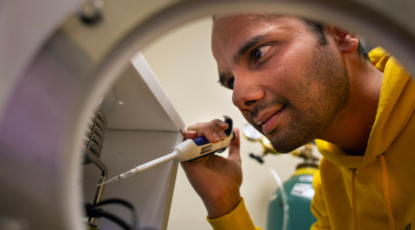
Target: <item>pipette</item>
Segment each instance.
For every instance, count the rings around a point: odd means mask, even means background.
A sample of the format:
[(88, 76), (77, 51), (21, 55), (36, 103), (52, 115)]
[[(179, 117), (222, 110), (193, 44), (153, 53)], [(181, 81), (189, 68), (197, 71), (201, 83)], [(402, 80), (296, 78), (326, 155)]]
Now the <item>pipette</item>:
[(218, 152), (220, 153), (226, 150), (230, 142), (234, 139), (235, 135), (232, 130), (233, 123), (231, 118), (224, 115), (225, 121), (230, 126), (224, 131), (227, 137), (227, 138), (219, 142), (215, 143), (210, 143), (205, 136), (201, 136), (194, 139), (189, 139), (179, 144), (174, 148), (173, 152), (169, 154), (154, 160), (138, 166), (128, 171), (110, 179), (96, 186), (99, 186), (132, 176), (148, 169), (172, 160), (178, 160), (182, 162), (194, 160)]

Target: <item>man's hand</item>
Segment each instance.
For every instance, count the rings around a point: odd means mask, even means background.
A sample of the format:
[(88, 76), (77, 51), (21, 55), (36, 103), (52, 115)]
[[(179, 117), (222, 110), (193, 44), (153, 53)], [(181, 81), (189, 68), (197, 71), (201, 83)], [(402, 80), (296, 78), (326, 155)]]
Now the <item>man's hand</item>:
[[(236, 208), (241, 199), (239, 189), (242, 183), (242, 174), (240, 152), (240, 143), (239, 130), (235, 128), (234, 131), (236, 136), (229, 146), (229, 154), (228, 158), (221, 157), (213, 154), (190, 162), (183, 162), (182, 165), (190, 182), (203, 201), (207, 209), (209, 218), (214, 219), (226, 215)], [(220, 120), (214, 120), (207, 123), (201, 123), (188, 127), (184, 134), (185, 139), (192, 139), (204, 135), (211, 143), (215, 143), (226, 138), (226, 134), (222, 131), (227, 129), (228, 124)]]

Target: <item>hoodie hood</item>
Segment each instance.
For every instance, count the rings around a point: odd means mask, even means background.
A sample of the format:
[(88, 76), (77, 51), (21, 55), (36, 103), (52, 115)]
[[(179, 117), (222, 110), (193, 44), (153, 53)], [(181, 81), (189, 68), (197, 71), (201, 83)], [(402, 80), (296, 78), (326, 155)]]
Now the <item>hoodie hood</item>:
[(406, 89), (409, 81), (412, 81), (409, 76), (395, 59), (388, 53), (381, 48), (376, 48), (369, 53), (369, 57), (373, 65), (380, 71), (384, 73), (383, 79), (376, 117), (368, 142), (367, 148), (364, 156), (352, 156), (348, 155), (336, 145), (321, 140), (317, 140), (317, 146), (324, 157), (335, 164), (348, 169), (356, 169), (358, 174), (365, 168), (372, 163), (377, 160), (377, 156), (385, 152), (391, 144), (406, 126), (412, 115), (414, 110), (415, 100), (410, 90)]

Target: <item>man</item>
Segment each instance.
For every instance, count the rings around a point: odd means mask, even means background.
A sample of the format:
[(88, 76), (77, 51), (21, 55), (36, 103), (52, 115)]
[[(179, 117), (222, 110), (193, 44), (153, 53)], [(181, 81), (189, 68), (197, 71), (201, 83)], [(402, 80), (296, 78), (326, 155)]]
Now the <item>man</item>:
[[(248, 122), (265, 135), (279, 152), (288, 152), (315, 139), (323, 156), (320, 166), (320, 172), (315, 175), (314, 185), (316, 192), (312, 205), (312, 210), (318, 220), (311, 229), (401, 229), (408, 229), (415, 220), (415, 201), (413, 180), (415, 169), (412, 165), (415, 160), (415, 142), (412, 138), (415, 130), (415, 120), (412, 116), (415, 106), (415, 84), (394, 59), (381, 49), (376, 49), (369, 54), (371, 62), (360, 47), (358, 36), (331, 25), (325, 25), (294, 17), (269, 14), (239, 14), (217, 17), (214, 22), (212, 36), (212, 50), (218, 66), (220, 84), (234, 91), (232, 99)], [(203, 201), (208, 211), (208, 219), (214, 229), (255, 229), (244, 206), (239, 190), (242, 180), (242, 174), (239, 151), (239, 133), (236, 129), (236, 137), (229, 147), (229, 157), (211, 156), (182, 164), (192, 185)], [(184, 138), (192, 138), (204, 134), (212, 143), (224, 138), (223, 130), (228, 126), (218, 119), (208, 123), (200, 123), (189, 127)]]

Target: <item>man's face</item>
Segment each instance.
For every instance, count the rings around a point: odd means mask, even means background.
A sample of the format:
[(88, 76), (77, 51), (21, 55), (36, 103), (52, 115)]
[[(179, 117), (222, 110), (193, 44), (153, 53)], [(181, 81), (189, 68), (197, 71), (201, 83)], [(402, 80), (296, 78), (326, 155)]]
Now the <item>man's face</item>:
[(323, 138), (334, 121), (340, 117), (349, 97), (350, 86), (349, 79), (341, 54), (336, 47), (333, 38), (328, 37), (329, 45), (320, 45), (316, 36), (301, 19), (285, 16), (269, 16), (249, 14), (236, 15), (219, 17), (215, 20), (212, 35), (212, 48), (214, 56), (217, 61), (221, 84), (228, 88), (233, 89), (233, 102), (240, 110), (248, 122), (265, 135), (272, 143), (275, 149), (280, 152), (288, 152), (316, 138)]

